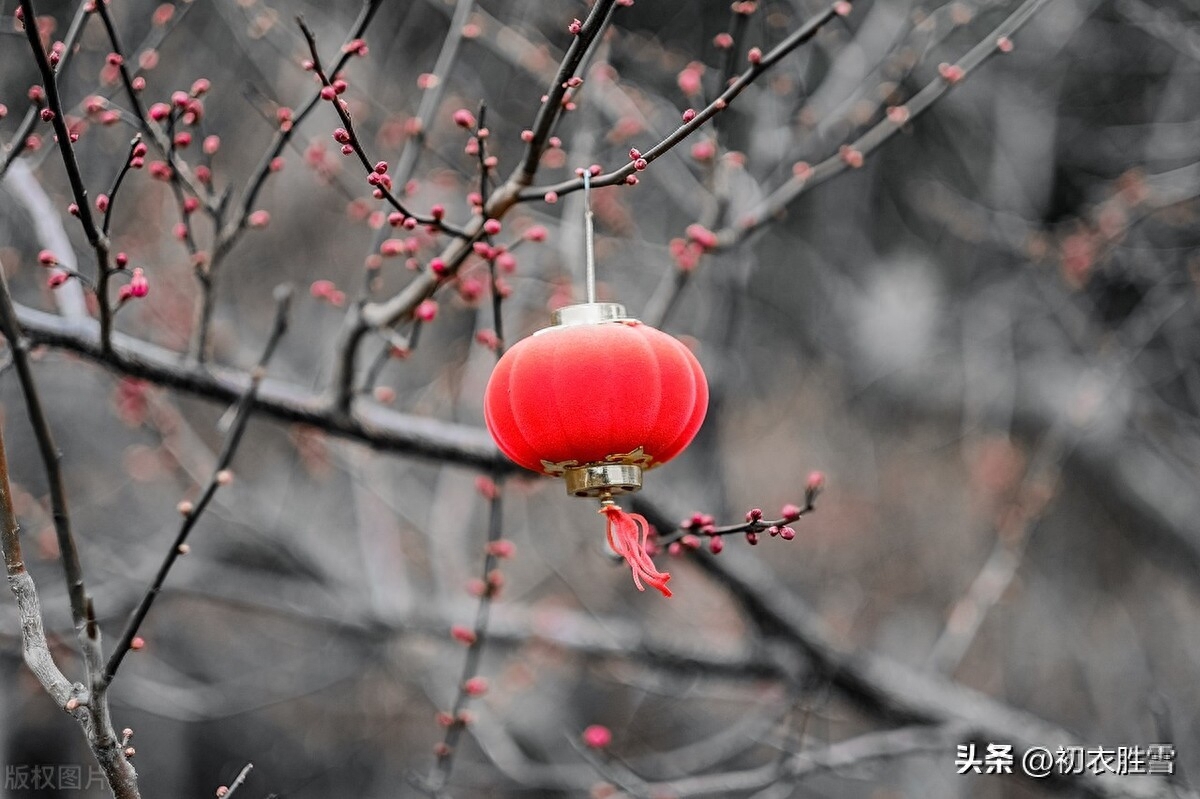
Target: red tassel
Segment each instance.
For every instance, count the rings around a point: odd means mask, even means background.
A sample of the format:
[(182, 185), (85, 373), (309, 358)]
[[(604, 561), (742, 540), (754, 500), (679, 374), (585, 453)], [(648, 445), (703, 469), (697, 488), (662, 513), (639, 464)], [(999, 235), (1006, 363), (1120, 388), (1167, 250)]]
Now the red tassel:
[(671, 597), (672, 593), (667, 586), (671, 574), (658, 571), (646, 550), (646, 540), (650, 525), (642, 515), (626, 513), (615, 504), (607, 503), (599, 511), (607, 516), (607, 534), (610, 547), (627, 561), (631, 569), (634, 582), (639, 591), (645, 591), (643, 580), (667, 597)]

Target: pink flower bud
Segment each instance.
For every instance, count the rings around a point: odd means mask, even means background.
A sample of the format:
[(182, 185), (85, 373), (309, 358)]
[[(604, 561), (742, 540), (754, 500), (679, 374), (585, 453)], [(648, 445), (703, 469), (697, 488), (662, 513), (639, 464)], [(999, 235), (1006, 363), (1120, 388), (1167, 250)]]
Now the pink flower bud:
[(520, 137), (522, 141), (527, 143), (533, 141), (534, 135), (532, 130), (528, 129), (525, 129), (521, 131)]
[(729, 50), (733, 45), (734, 41), (732, 36), (727, 32), (723, 32), (717, 34), (714, 38), (713, 43), (716, 48), (720, 50)]
[(439, 204), (435, 204), (430, 211), (430, 216), (435, 220), (441, 221), (445, 215), (445, 207)]
[(753, 532), (747, 532), (746, 537), (747, 543), (751, 545), (757, 545), (759, 541), (759, 537), (757, 533)]
[(910, 112), (906, 106), (893, 106), (888, 108), (886, 113), (888, 120), (897, 125), (901, 125), (907, 122), (910, 117)]
[(211, 87), (211, 82), (205, 78), (198, 78), (193, 83), (190, 90), (190, 94), (194, 97), (199, 97), (207, 93)]
[(149, 286), (146, 278), (143, 269), (139, 267), (134, 269), (129, 286), (133, 297), (138, 298), (144, 297), (148, 294)]
[(852, 9), (851, 4), (848, 0), (838, 0), (840, 1), (834, 4), (834, 11), (838, 16), (845, 17), (849, 15)]
[(43, 108), (39, 113), (41, 120), (45, 122), (49, 122), (53, 120), (56, 116), (53, 110), (49, 108)]
[(511, 558), (515, 553), (515, 545), (510, 541), (506, 539), (501, 539), (491, 542), (487, 546), (487, 552), (496, 557), (503, 559)]
[(711, 161), (716, 155), (716, 148), (714, 143), (710, 140), (704, 140), (695, 143), (691, 149), (691, 154), (692, 158), (698, 161), (703, 162)]
[(123, 252), (118, 252), (114, 258), (117, 269), (124, 269), (128, 264), (129, 259), (127, 253)]
[(435, 257), (430, 261), (429, 266), (430, 270), (436, 275), (440, 276), (446, 273), (447, 267), (443, 259), (439, 257)]
[(524, 239), (531, 242), (544, 242), (548, 234), (547, 229), (541, 225), (533, 225), (525, 230), (523, 234)]
[(38, 258), (40, 265), (47, 267), (58, 265), (58, 260), (54, 253), (47, 249), (44, 249), (39, 252)]
[(496, 255), (495, 262), (498, 268), (503, 272), (510, 274), (516, 271), (517, 262), (515, 257), (510, 252), (504, 251)]
[(469, 696), (476, 697), (481, 696), (487, 692), (488, 688), (488, 684), (486, 679), (481, 677), (471, 677), (463, 685), (463, 691)]
[(185, 148), (191, 145), (192, 137), (191, 132), (181, 131), (174, 136), (173, 143), (178, 148)]
[(612, 733), (608, 728), (602, 725), (589, 725), (583, 732), (581, 737), (584, 744), (590, 748), (597, 749), (603, 749), (609, 746), (612, 740)]
[(256, 229), (261, 229), (266, 227), (270, 221), (270, 215), (268, 211), (264, 210), (256, 210), (247, 217), (247, 223), (249, 227)]
[(219, 149), (221, 141), (218, 135), (213, 134), (213, 135), (206, 136), (202, 143), (202, 151), (207, 155), (214, 155)]
[(693, 62), (678, 73), (677, 78), (677, 84), (683, 93), (690, 97), (699, 94), (702, 90), (702, 77), (703, 65), (697, 62)]
[(722, 537), (718, 535), (710, 536), (709, 543), (709, 548), (711, 553), (715, 555), (723, 551), (724, 546)]
[(577, 35), (581, 32), (582, 28), (582, 22), (578, 18), (574, 18), (568, 27), (568, 31), (573, 35)]
[(754, 522), (762, 519), (763, 513), (761, 509), (757, 508), (752, 508), (746, 515), (746, 522)]
[(70, 203), (67, 207), (68, 213), (72, 216), (79, 217), (79, 208), (78, 204), (74, 203)]
[(943, 62), (938, 66), (939, 75), (949, 84), (954, 84), (958, 82), (965, 76), (965, 72), (960, 65)]
[(780, 537), (784, 540), (793, 540), (796, 534), (794, 529), (786, 526), (781, 528), (779, 533)]
[(502, 225), (500, 221), (496, 219), (488, 219), (484, 224), (484, 231), (489, 235), (496, 235), (500, 233)]
[(543, 199), (548, 204), (554, 204), (558, 201), (558, 196), (557, 192), (551, 191), (546, 192)]
[(170, 106), (164, 103), (155, 103), (150, 108), (148, 113), (151, 119), (155, 121), (161, 121), (167, 118), (171, 112)]
[(696, 115), (696, 111), (692, 108), (688, 108), (683, 112), (682, 116), (682, 120), (684, 123), (688, 123), (695, 119)]
[(747, 53), (747, 59), (750, 64), (756, 66), (761, 64), (763, 56), (762, 50), (757, 47), (752, 47)]
[(474, 644), (477, 639), (476, 633), (471, 629), (461, 625), (453, 625), (450, 630), (451, 637), (461, 643), (468, 645)]
[(27, 94), (28, 98), (31, 102), (38, 103), (43, 101), (45, 97), (45, 92), (42, 86), (36, 84), (29, 87)]
[(414, 316), (418, 319), (424, 322), (430, 322), (436, 317), (438, 309), (438, 303), (431, 299), (426, 299), (417, 306), (414, 312)]
[(716, 234), (699, 224), (692, 224), (687, 227), (686, 232), (687, 237), (705, 250), (711, 250), (716, 248), (718, 244), (718, 240)]
[(95, 206), (98, 211), (102, 213), (106, 213), (111, 204), (108, 195), (102, 193), (97, 195), (95, 202)]
[(465, 129), (471, 129), (475, 127), (476, 123), (476, 119), (470, 111), (464, 108), (461, 108), (454, 112), (452, 118), (455, 124)]
[(633, 161), (633, 165), (636, 171), (641, 171), (645, 170), (648, 165), (647, 159), (640, 157)]
[(801, 509), (795, 504), (791, 503), (784, 505), (780, 512), (782, 518), (787, 521), (794, 521), (800, 517), (801, 513)]

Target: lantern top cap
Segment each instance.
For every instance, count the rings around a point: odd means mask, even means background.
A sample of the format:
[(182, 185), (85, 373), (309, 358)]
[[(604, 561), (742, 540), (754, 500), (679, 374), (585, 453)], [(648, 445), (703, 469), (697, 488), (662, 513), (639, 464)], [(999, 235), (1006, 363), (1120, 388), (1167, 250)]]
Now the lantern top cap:
[(592, 302), (565, 306), (552, 312), (551, 317), (551, 326), (567, 326), (585, 324), (595, 324), (605, 322), (627, 320), (626, 310), (623, 305), (616, 303), (600, 303)]

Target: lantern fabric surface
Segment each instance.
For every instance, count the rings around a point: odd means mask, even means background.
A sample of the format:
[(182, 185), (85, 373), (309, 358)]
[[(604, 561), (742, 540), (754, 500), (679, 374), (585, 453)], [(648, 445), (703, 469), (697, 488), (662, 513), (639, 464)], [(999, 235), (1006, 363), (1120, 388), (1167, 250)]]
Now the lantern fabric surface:
[(522, 467), (545, 474), (560, 474), (562, 465), (629, 461), (648, 469), (672, 459), (688, 445), (704, 421), (708, 399), (707, 383), (699, 362), (683, 344), (671, 336), (634, 320), (550, 327), (517, 343), (500, 359), (488, 385), (485, 400), (485, 421), (500, 449)]
[[(499, 360), (487, 387), (484, 406), (486, 423), (499, 448), (518, 464), (538, 473), (568, 477), (568, 489), (577, 495), (600, 497), (611, 549), (626, 560), (639, 591), (645, 582), (669, 597), (669, 574), (658, 570), (650, 557), (650, 527), (643, 517), (623, 511), (612, 501), (612, 494), (640, 488), (642, 470), (651, 469), (675, 457), (691, 442), (704, 420), (708, 402), (708, 384), (699, 362), (680, 341), (654, 328), (628, 318), (553, 325), (517, 343)], [(623, 318), (623, 307), (590, 304), (562, 309), (586, 317), (609, 311)]]

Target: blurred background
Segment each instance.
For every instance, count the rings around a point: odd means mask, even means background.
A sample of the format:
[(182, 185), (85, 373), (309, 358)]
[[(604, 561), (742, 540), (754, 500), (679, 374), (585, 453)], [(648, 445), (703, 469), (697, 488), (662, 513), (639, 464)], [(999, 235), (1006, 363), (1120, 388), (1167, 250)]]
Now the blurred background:
[[(693, 345), (713, 385), (709, 419), (690, 450), (648, 477), (645, 499), (671, 520), (705, 512), (725, 524), (802, 499), (809, 471), (824, 471), (828, 487), (792, 541), (729, 538), (719, 557), (815, 615), (837, 647), (873, 653), (967, 686), (1069, 731), (1087, 745), (1175, 744), (1181, 789), (1200, 767), (1200, 325), (1197, 201), (1200, 186), (1200, 6), (1192, 0), (1053, 0), (982, 66), (862, 161), (773, 206), (769, 223), (742, 236), (740, 222), (794, 182), (794, 164), (828, 160), (989, 36), (1015, 2), (864, 0), (755, 82), (721, 117), (642, 172), (639, 186), (595, 190), (600, 293)], [(477, 471), (255, 417), (233, 464), (234, 478), (202, 519), (112, 689), (116, 727), (132, 727), (144, 796), (208, 796), (253, 761), (244, 793), (292, 797), (409, 795), (435, 764), (436, 713), (454, 703), (465, 650), (446, 631), (474, 621), (488, 509)], [(503, 485), (504, 536), (515, 544), (479, 672), (491, 684), (457, 750), (448, 793), (463, 796), (1039, 796), (1049, 789), (1019, 778), (955, 774), (954, 743), (742, 787), (721, 779), (893, 725), (857, 706), (697, 558), (661, 556), (677, 595), (638, 594), (608, 556), (593, 505), (567, 498), (559, 483), (517, 475)], [(464, 29), (451, 2), (383, 3), (364, 36), (371, 52), (345, 69), (351, 113), (372, 159), (413, 159), (408, 203), (465, 222), (478, 168), (451, 113), (485, 103), (490, 150), (507, 176), (585, 4), (520, 0), (472, 3)], [(221, 446), (226, 405), (116, 374), (59, 348), (39, 349), (36, 370), (60, 447), (86, 574), (107, 640), (114, 640), (175, 535), (178, 501), (197, 496)], [(337, 152), (334, 111), (323, 103), (296, 131), (251, 209), (271, 214), (225, 256), (215, 288), (211, 361), (244, 370), (255, 363), (270, 325), (273, 287), (288, 280), (301, 289), (269, 376), (315, 394), (329, 387), (345, 309), (308, 295), (311, 282), (329, 279), (353, 301), (380, 236), (359, 166)], [(315, 93), (295, 15), (302, 13), (331, 61), (362, 7), (357, 3), (225, 1), (175, 5), (126, 0), (110, 10), (152, 103), (207, 77), (204, 117), (184, 158), (211, 165), (214, 187), (237, 199), (278, 129), (279, 107), (301, 108)], [(768, 49), (825, 7), (807, 0), (767, 0), (732, 21), (728, 2), (638, 3), (619, 9), (533, 185), (554, 184), (591, 162), (612, 171), (677, 127), (680, 111), (712, 101), (725, 78), (715, 35), (738, 27), (737, 72), (750, 45)], [(396, 342), (368, 335), (362, 361), (379, 365), (377, 388), (357, 401), (482, 430), (481, 396), (496, 355), (475, 336), (493, 326), (483, 263), (469, 261), (405, 357), (385, 357)], [(94, 269), (56, 149), (49, 142), (7, 164), (0, 193), (0, 259), (18, 303), (70, 317), (85, 300), (74, 284), (51, 293), (36, 256), (48, 246)], [(152, 291), (119, 313), (118, 330), (181, 353), (189, 348), (197, 287), (170, 186), (132, 172), (113, 213), (112, 243), (146, 271)], [(509, 343), (543, 326), (582, 273), (582, 198), (522, 203), (505, 217), (502, 242), (541, 224), (548, 238), (518, 245), (503, 321)], [(0, 401), (26, 550), (64, 669), (79, 675), (43, 475), (14, 374), (0, 372)], [(0, 600), (0, 763), (89, 764), (82, 738), (22, 665), (14, 605)], [(76, 151), (93, 195), (112, 184), (133, 131), (85, 112), (89, 96), (126, 100), (104, 67), (109, 43), (93, 19), (60, 85), (84, 131)], [(37, 72), (8, 0), (0, 1), (0, 143), (16, 134)], [(449, 31), (463, 40), (419, 141), (413, 121)], [(694, 222), (721, 234), (723, 247), (690, 265), (674, 244)], [(413, 279), (403, 257), (385, 260), (371, 297), (384, 299)], [(62, 37), (78, 4), (43, 1), (50, 41)], [(578, 737), (592, 723), (612, 729), (610, 755), (587, 752)], [(80, 790), (28, 790), (7, 783), (4, 796), (81, 796)], [(212, 246), (212, 225), (199, 214), (193, 232), (200, 251)], [(200, 139), (220, 135), (216, 153), (200, 155)], [(425, 264), (438, 247), (422, 239), (416, 259)]]

